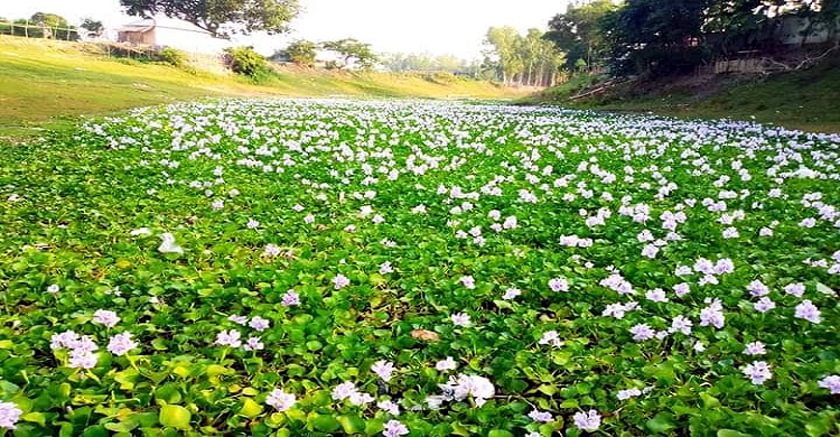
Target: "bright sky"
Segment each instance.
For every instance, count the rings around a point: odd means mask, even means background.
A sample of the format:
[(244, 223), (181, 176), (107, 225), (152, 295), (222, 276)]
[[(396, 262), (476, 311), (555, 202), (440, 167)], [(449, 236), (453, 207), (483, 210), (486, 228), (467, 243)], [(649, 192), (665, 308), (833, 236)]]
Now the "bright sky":
[[(550, 17), (564, 9), (569, 0), (300, 0), (305, 10), (292, 24), (294, 30), (290, 35), (281, 37), (252, 36), (247, 42), (264, 52), (270, 53), (284, 46), (290, 39), (301, 38), (319, 41), (351, 37), (371, 43), (377, 52), (426, 52), (438, 54), (450, 54), (469, 59), (479, 57), (484, 34), (489, 26), (509, 25), (524, 31), (533, 26), (544, 30)], [(38, 11), (55, 13), (64, 16), (74, 23), (79, 23), (84, 16), (104, 21), (107, 28), (113, 28), (134, 20), (121, 14), (118, 0), (0, 0), (0, 16), (11, 18), (25, 18)]]

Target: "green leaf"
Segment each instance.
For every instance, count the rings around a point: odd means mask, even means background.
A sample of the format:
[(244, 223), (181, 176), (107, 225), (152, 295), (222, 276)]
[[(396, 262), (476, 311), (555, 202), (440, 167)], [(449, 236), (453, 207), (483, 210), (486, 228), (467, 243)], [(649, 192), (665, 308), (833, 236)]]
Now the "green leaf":
[(512, 432), (505, 430), (497, 429), (489, 430), (488, 437), (514, 437), (514, 435)]
[(36, 423), (43, 427), (45, 426), (46, 418), (44, 414), (40, 412), (31, 412), (21, 416), (21, 419), (28, 422)]
[(750, 435), (735, 430), (729, 429), (720, 429), (716, 432), (717, 437), (750, 437)]
[(352, 416), (344, 415), (338, 417), (337, 420), (340, 424), (345, 433), (350, 434), (355, 434), (363, 432), (365, 429), (365, 421), (357, 416)]
[(244, 398), (243, 405), (239, 412), (240, 415), (251, 418), (258, 416), (262, 411), (263, 407), (252, 399), (250, 398)]
[(675, 428), (671, 415), (667, 413), (659, 413), (653, 418), (647, 421), (646, 427), (653, 432), (659, 433), (663, 433)]
[(309, 425), (315, 430), (318, 431), (331, 433), (336, 431), (341, 428), (341, 424), (337, 420), (331, 416), (327, 415), (314, 415), (316, 416), (311, 416), (308, 420)]
[(159, 421), (163, 426), (170, 427), (182, 430), (189, 430), (190, 428), (191, 413), (186, 408), (176, 405), (165, 405), (160, 408)]

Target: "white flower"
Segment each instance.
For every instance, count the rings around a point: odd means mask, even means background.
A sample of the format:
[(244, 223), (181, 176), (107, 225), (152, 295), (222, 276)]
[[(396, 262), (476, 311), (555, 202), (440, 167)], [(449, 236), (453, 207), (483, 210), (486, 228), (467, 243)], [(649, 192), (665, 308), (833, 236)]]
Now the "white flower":
[(550, 280), (548, 284), (550, 289), (555, 292), (568, 292), (570, 288), (569, 284), (567, 279), (563, 277), (557, 277)]
[(100, 309), (95, 312), (92, 319), (93, 323), (98, 324), (105, 325), (108, 329), (114, 327), (120, 320), (120, 319), (115, 312), (108, 310), (102, 310)]
[(55, 284), (51, 284), (51, 285), (47, 287), (46, 291), (49, 293), (54, 294), (58, 293), (60, 290), (60, 289), (59, 285)]
[(333, 278), (332, 282), (334, 286), (334, 289), (339, 290), (345, 287), (350, 284), (350, 280), (345, 276), (342, 274), (338, 274)]
[(170, 253), (183, 254), (183, 250), (175, 241), (174, 236), (170, 233), (164, 233), (160, 236), (162, 240), (162, 244), (158, 247), (158, 251), (162, 253)]
[(152, 234), (152, 232), (149, 228), (145, 227), (140, 227), (142, 228), (135, 229), (129, 232), (130, 236), (148, 236)]
[(444, 360), (438, 361), (435, 366), (436, 370), (445, 372), (454, 370), (458, 367), (457, 364), (451, 356), (449, 356)]
[(471, 321), (470, 316), (462, 312), (451, 315), (451, 319), (452, 323), (456, 326), (463, 327), (468, 327), (471, 325)]
[(19, 420), (23, 412), (14, 402), (0, 402), (0, 429), (12, 430), (16, 430), (16, 424)]
[(379, 360), (371, 367), (371, 371), (378, 375), (385, 383), (390, 381), (395, 370), (393, 363), (383, 360)]
[(132, 340), (132, 334), (127, 332), (119, 334), (111, 336), (107, 349), (111, 353), (117, 356), (125, 355), (128, 351), (137, 347), (137, 343)]
[(288, 393), (280, 389), (276, 389), (271, 392), (266, 400), (266, 404), (273, 407), (281, 412), (285, 411), (291, 408), (296, 402), (296, 395)]

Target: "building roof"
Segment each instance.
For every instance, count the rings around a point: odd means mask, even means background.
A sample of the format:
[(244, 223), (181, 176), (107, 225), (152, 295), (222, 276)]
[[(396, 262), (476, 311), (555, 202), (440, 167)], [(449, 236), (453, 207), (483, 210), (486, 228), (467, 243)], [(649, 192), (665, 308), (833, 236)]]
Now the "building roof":
[(154, 29), (156, 25), (155, 19), (145, 19), (130, 23), (129, 23), (118, 28), (118, 32), (133, 32), (144, 33), (150, 31)]

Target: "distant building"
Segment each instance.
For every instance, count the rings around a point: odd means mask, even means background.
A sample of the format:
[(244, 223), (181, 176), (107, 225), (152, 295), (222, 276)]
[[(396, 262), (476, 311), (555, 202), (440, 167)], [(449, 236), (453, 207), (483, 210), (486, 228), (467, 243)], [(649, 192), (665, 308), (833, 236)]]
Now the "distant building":
[(186, 21), (161, 17), (140, 20), (126, 24), (117, 29), (115, 41), (123, 43), (156, 47), (171, 47), (193, 53), (218, 54), (231, 45), (230, 41), (213, 37), (210, 33)]

